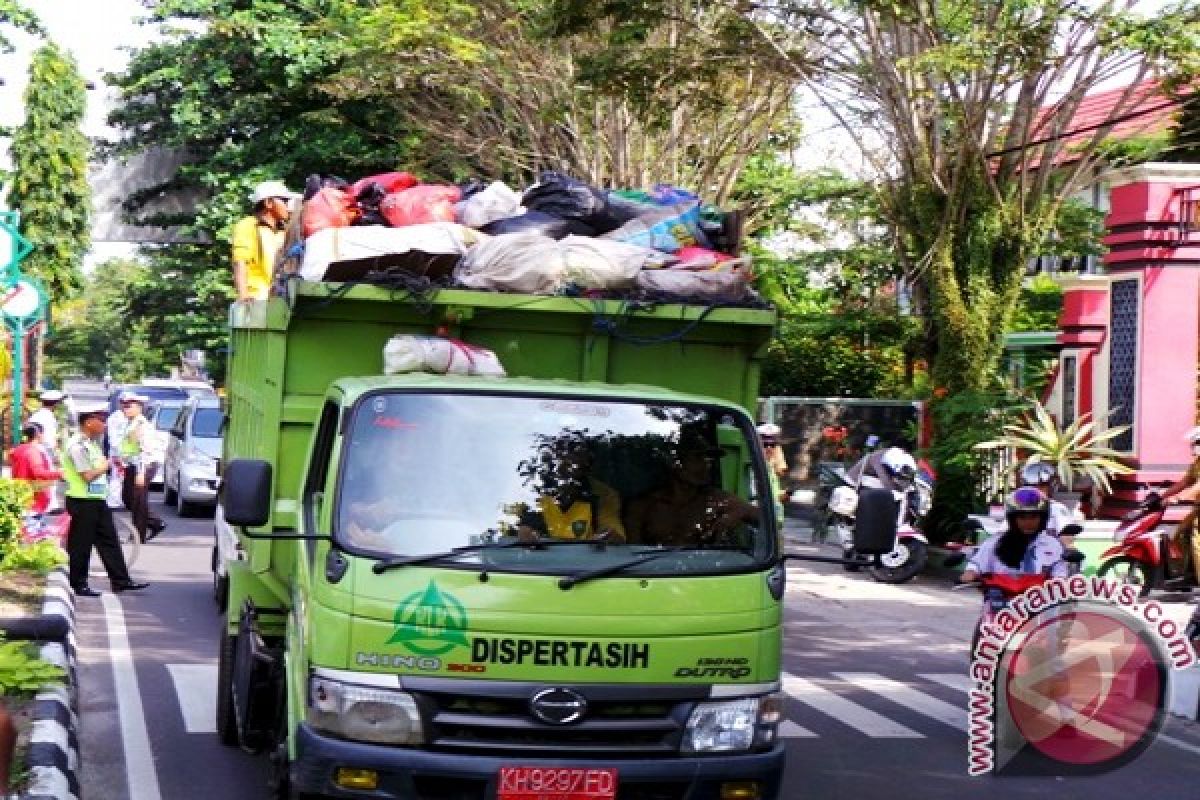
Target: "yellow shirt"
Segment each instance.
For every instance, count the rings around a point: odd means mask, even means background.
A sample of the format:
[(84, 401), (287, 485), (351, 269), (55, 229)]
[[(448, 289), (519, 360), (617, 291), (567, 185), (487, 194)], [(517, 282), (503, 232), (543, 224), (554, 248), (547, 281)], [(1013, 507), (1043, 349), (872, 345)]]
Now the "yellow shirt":
[(283, 243), (286, 231), (277, 231), (259, 223), (258, 218), (252, 215), (242, 219), (234, 226), (232, 234), (232, 259), (245, 265), (246, 292), (254, 298), (266, 298), (270, 288), (275, 257)]
[[(590, 481), (591, 497), (578, 500), (563, 510), (555, 500), (545, 496), (538, 498), (537, 503), (547, 536), (558, 539), (594, 538), (600, 531), (611, 530), (624, 537), (624, 527), (620, 518), (620, 496), (610, 487), (598, 481)], [(593, 507), (596, 517), (593, 521)]]

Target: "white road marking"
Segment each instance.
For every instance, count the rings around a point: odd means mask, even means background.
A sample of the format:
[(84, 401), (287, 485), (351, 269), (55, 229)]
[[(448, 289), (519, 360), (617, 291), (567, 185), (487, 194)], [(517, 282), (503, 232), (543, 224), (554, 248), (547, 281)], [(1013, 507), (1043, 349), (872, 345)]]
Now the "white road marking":
[(807, 706), (873, 738), (924, 738), (923, 734), (906, 727), (834, 693), (810, 680), (783, 672), (783, 688), (788, 695)]
[(958, 706), (926, 694), (902, 682), (871, 673), (834, 672), (835, 676), (856, 686), (877, 693), (891, 701), (911, 710), (950, 726), (966, 731), (968, 727), (968, 715), (966, 705)]
[(186, 732), (190, 734), (214, 734), (217, 730), (216, 726), (215, 705), (213, 699), (216, 695), (217, 669), (216, 665), (206, 664), (168, 664), (167, 668), (173, 681), (183, 719)]
[(815, 738), (817, 734), (791, 721), (785, 719), (780, 724), (777, 735), (781, 738)]
[(957, 673), (921, 673), (918, 677), (925, 679), (964, 693), (968, 693), (975, 683), (968, 675)]
[(127, 781), (130, 800), (161, 800), (158, 778), (149, 739), (139, 686), (121, 604), (112, 593), (104, 593), (101, 598), (104, 609), (109, 642), (109, 656), (113, 672), (115, 693), (118, 704), (118, 715), (124, 751)]

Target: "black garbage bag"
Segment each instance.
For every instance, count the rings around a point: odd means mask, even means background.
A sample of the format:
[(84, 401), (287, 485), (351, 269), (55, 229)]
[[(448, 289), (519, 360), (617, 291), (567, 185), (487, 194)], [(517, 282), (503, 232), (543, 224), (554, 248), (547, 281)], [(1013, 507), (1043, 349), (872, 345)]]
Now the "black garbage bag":
[(389, 226), (390, 224), (380, 210), (380, 204), (387, 195), (387, 191), (383, 185), (377, 182), (370, 182), (361, 188), (356, 196), (356, 200), (362, 214), (354, 221), (354, 226), (377, 225)]
[(608, 193), (561, 173), (549, 171), (541, 173), (538, 184), (525, 191), (521, 202), (530, 211), (542, 212), (562, 219), (576, 221), (584, 224), (596, 234), (602, 234), (614, 230), (637, 215), (630, 204), (611, 202)]
[(586, 236), (595, 236), (596, 230), (576, 219), (566, 219), (541, 211), (530, 210), (523, 214), (496, 220), (480, 228), (482, 232), (492, 235), (511, 233), (535, 233), (555, 239), (561, 239), (572, 234)]
[(322, 189), (326, 188), (347, 189), (350, 184), (345, 180), (337, 176), (323, 176), (319, 174), (310, 174), (306, 179), (303, 200), (308, 201)]

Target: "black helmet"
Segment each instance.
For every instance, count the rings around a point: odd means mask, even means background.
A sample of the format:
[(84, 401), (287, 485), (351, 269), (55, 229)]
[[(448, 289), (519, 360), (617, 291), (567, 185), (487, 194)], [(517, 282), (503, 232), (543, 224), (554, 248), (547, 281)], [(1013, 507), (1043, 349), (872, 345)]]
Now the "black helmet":
[(1007, 496), (1005, 504), (1006, 518), (1011, 528), (1016, 528), (1016, 516), (1020, 514), (1033, 513), (1039, 514), (1041, 520), (1040, 529), (1044, 529), (1048, 521), (1049, 513), (1049, 498), (1040, 490), (1031, 486), (1026, 486), (1017, 489)]

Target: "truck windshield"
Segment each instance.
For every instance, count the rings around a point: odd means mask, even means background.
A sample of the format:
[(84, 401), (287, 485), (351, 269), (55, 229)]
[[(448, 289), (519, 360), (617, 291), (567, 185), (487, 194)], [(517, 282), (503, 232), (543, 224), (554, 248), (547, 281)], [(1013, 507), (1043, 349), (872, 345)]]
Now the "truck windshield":
[[(750, 418), (725, 408), (644, 404), (638, 402), (469, 394), (434, 395), (396, 392), (367, 395), (355, 408), (344, 440), (334, 521), (335, 535), (345, 549), (384, 560), (443, 553), (438, 566), (567, 575), (621, 565), (613, 575), (715, 574), (756, 568), (775, 557), (774, 504), (760, 486), (765, 473), (754, 445)], [(663, 557), (640, 558), (658, 551)]]

